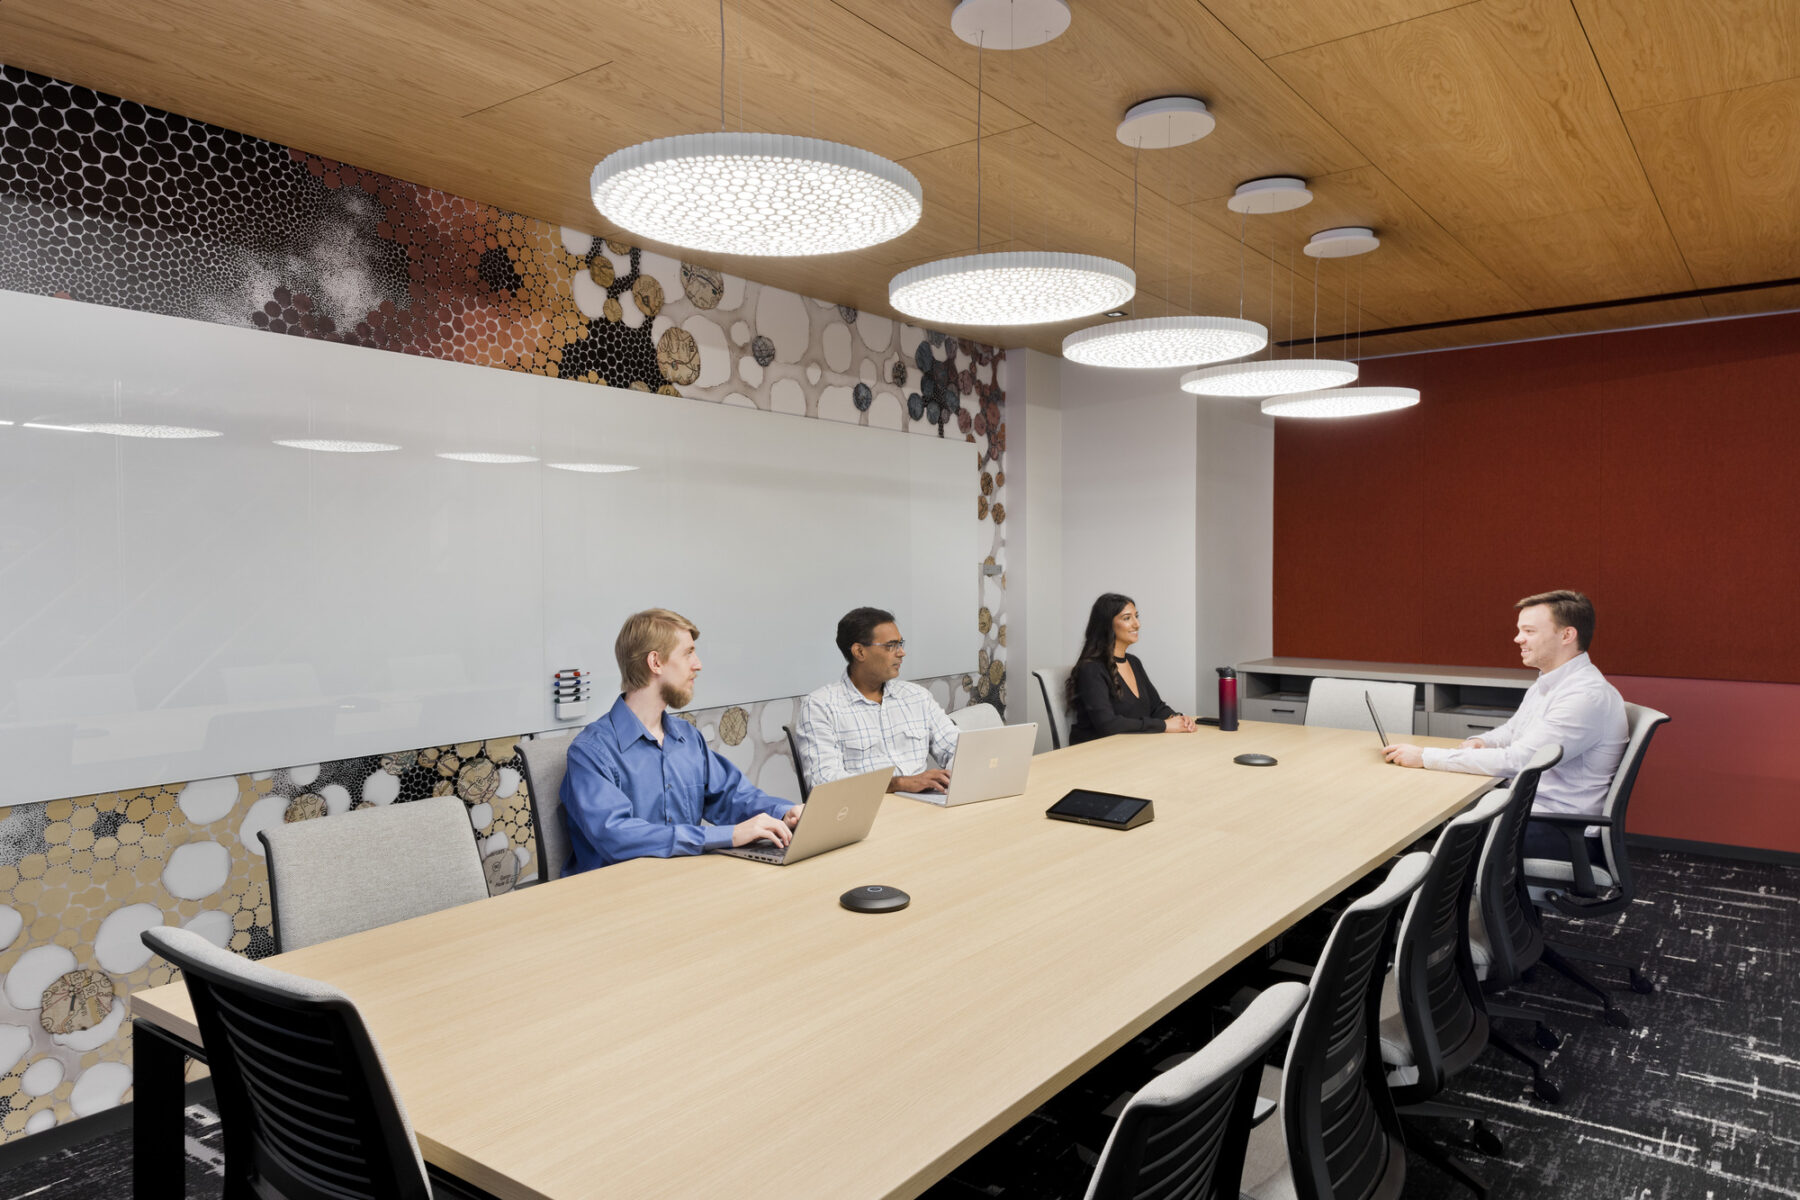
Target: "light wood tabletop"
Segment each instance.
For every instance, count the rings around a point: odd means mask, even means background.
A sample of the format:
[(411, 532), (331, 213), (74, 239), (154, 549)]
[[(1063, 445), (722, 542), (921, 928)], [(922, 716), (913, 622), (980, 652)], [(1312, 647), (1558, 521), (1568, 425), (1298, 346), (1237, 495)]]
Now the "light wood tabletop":
[[(358, 1003), (381, 1046), (429, 1160), (503, 1197), (912, 1197), (1211, 980), (1489, 786), (1487, 778), (1386, 766), (1371, 732), (1246, 723), (1239, 732), (1116, 737), (1036, 757), (1024, 796), (949, 809), (889, 796), (867, 841), (785, 868), (719, 856), (638, 860), (278, 956), (271, 965), (338, 985)], [(1152, 798), (1155, 821), (1126, 833), (1044, 819), (1043, 810), (1073, 786)], [(185, 988), (175, 984), (133, 996), (133, 1015), (198, 1042)], [(856, 914), (839, 907), (840, 893), (872, 882), (904, 888), (914, 900), (898, 914)], [(1250, 750), (1276, 755), (1276, 767), (1239, 767), (1230, 758)]]

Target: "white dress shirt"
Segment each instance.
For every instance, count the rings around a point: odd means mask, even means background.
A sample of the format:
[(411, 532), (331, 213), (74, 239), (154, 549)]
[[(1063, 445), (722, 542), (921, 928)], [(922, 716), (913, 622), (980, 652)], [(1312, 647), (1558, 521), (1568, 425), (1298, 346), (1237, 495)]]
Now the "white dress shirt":
[(1627, 742), (1628, 726), (1621, 694), (1609, 684), (1585, 652), (1559, 667), (1541, 674), (1526, 693), (1516, 714), (1496, 730), (1480, 735), (1484, 749), (1423, 749), (1424, 767), (1514, 778), (1542, 746), (1560, 743), (1564, 752), (1559, 764), (1540, 777), (1533, 810), (1598, 816)]
[(925, 687), (896, 679), (885, 683), (881, 703), (870, 701), (858, 691), (846, 672), (837, 681), (814, 691), (803, 700), (796, 732), (805, 776), (811, 787), (891, 765), (899, 775), (915, 775), (933, 762), (948, 769), (955, 752), (958, 729)]

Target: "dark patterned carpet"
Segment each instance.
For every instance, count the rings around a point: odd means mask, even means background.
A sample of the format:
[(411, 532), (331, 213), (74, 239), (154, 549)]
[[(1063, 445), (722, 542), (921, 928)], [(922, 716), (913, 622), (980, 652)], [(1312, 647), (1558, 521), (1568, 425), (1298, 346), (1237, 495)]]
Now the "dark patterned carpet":
[[(1635, 957), (1659, 985), (1655, 995), (1635, 995), (1618, 979), (1618, 1001), (1636, 1021), (1629, 1032), (1605, 1024), (1583, 994), (1546, 970), (1527, 989), (1535, 1006), (1548, 1013), (1566, 1040), (1548, 1059), (1564, 1101), (1555, 1107), (1535, 1099), (1523, 1069), (1490, 1052), (1459, 1078), (1455, 1099), (1483, 1112), (1507, 1146), (1501, 1158), (1466, 1157), (1499, 1197), (1551, 1196), (1571, 1200), (1800, 1200), (1800, 1007), (1790, 998), (1800, 970), (1800, 868), (1640, 850), (1640, 900), (1627, 919), (1586, 925), (1557, 921), (1552, 939)], [(932, 1192), (934, 1198), (987, 1196), (1038, 1200), (1082, 1193), (1086, 1171), (1068, 1145), (1080, 1122), (1051, 1105)], [(129, 1133), (122, 1130), (0, 1173), (0, 1200), (128, 1200)], [(217, 1118), (197, 1106), (188, 1111), (189, 1196), (216, 1198), (221, 1181)], [(1408, 1173), (1407, 1200), (1461, 1200), (1469, 1194), (1415, 1157)], [(1125, 1053), (1134, 1062), (1165, 1054), (1179, 1035), (1164, 1033)], [(1512, 1031), (1529, 1043), (1527, 1027)]]

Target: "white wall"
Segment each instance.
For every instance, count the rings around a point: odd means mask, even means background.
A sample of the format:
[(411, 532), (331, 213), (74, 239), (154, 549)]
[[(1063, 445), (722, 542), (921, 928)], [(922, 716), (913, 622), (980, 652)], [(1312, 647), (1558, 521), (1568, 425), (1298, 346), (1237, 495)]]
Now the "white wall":
[(1022, 690), (1025, 700), (1022, 719), (1039, 723), (1037, 751), (1051, 750), (1050, 722), (1031, 670), (1070, 661), (1075, 653), (1066, 636), (1063, 609), (1063, 448), (1061, 398), (1061, 360), (1037, 351), (1011, 350), (1006, 361), (1010, 468), (1007, 487), (1012, 492), (1010, 558), (1009, 617), (1009, 695), (1015, 708)]
[(1179, 371), (1148, 373), (1097, 370), (1029, 350), (1008, 355), (1008, 420), (1013, 442), (1009, 488), (1017, 487), (1011, 587), (1012, 678), (1029, 685), (1024, 718), (1040, 722), (1039, 751), (1049, 748), (1046, 714), (1029, 670), (1073, 660), (1091, 601), (1104, 590), (1134, 595), (1145, 615), (1142, 657), (1166, 699), (1180, 710), (1216, 716), (1216, 667), (1272, 654), (1273, 420), (1260, 414), (1255, 401), (1200, 400), (1178, 391)]
[(1112, 590), (1133, 596), (1144, 618), (1139, 654), (1163, 697), (1179, 711), (1195, 712), (1197, 671), (1196, 551), (1200, 546), (1196, 399), (1178, 390), (1179, 371), (1111, 371), (1065, 362), (1061, 366), (1062, 514), (1061, 662), (1074, 659), (1089, 608), (1097, 594)]
[(1255, 400), (1197, 400), (1197, 504), (1196, 641), (1200, 715), (1217, 715), (1217, 685), (1213, 668), (1272, 655), (1273, 419), (1262, 415)]

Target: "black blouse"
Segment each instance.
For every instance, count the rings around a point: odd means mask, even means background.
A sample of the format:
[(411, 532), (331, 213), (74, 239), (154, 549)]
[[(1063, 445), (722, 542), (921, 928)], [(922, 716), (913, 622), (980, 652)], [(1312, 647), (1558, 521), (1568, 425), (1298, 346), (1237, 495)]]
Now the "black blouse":
[(1076, 686), (1075, 709), (1070, 742), (1076, 744), (1119, 733), (1156, 733), (1164, 731), (1166, 718), (1176, 713), (1163, 701), (1137, 657), (1127, 654), (1127, 661), (1135, 676), (1139, 691), (1134, 697), (1129, 687), (1122, 687), (1116, 697), (1112, 691), (1110, 673), (1105, 662), (1090, 660), (1078, 664), (1074, 675)]

